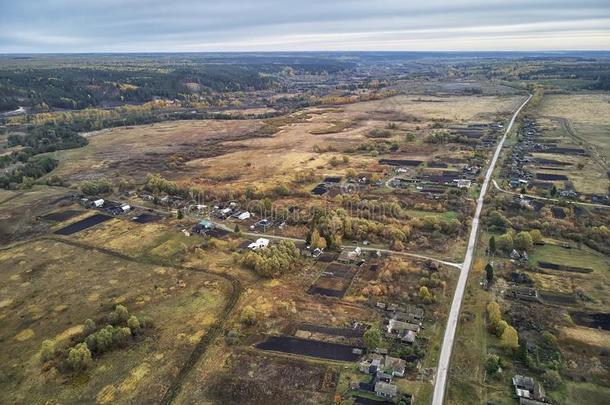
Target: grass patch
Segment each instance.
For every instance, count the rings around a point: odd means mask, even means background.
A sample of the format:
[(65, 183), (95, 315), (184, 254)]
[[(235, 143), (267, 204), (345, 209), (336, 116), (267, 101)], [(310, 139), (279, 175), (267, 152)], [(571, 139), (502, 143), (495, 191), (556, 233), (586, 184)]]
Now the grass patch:
[(530, 262), (537, 265), (539, 261), (544, 261), (568, 266), (590, 268), (599, 273), (607, 274), (608, 268), (608, 264), (604, 259), (593, 252), (575, 248), (567, 249), (560, 246), (547, 244), (543, 246), (537, 246), (529, 256)]
[(329, 127), (310, 130), (310, 134), (315, 135), (321, 135), (339, 133), (345, 130), (350, 128), (354, 125), (354, 121), (338, 121), (329, 126)]
[(436, 217), (447, 222), (457, 218), (457, 212), (453, 211), (439, 212), (428, 211), (418, 210), (406, 210), (407, 215), (416, 218), (432, 217)]

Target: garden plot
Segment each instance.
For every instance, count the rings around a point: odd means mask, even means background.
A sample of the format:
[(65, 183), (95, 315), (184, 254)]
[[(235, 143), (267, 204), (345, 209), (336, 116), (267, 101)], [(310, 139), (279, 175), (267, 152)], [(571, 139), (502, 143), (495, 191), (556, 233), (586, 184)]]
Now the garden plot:
[(100, 214), (95, 214), (86, 218), (71, 224), (54, 232), (55, 234), (67, 236), (67, 235), (71, 235), (109, 220), (114, 218), (108, 215)]
[(593, 272), (593, 269), (580, 267), (570, 266), (559, 264), (542, 261), (538, 261), (538, 266), (543, 269), (548, 269), (562, 271), (578, 273), (589, 273)]
[(342, 298), (345, 294), (357, 272), (357, 267), (337, 263), (332, 263), (327, 266), (313, 285), (309, 288), (308, 293), (313, 295), (317, 294), (330, 297)]
[(270, 336), (264, 341), (255, 346), (259, 349), (287, 353), (332, 360), (352, 362), (359, 359), (360, 355), (354, 353), (354, 349), (359, 347), (317, 341), (286, 336)]
[(147, 213), (143, 213), (139, 215), (132, 217), (132, 220), (137, 223), (142, 224), (143, 224), (160, 221), (162, 218), (161, 216)]
[(41, 218), (45, 220), (56, 222), (62, 222), (73, 218), (82, 214), (85, 211), (77, 210), (67, 210), (65, 211), (55, 212), (44, 215)]
[(540, 180), (549, 181), (565, 181), (569, 178), (565, 175), (554, 174), (548, 173), (536, 173), (536, 178)]
[(578, 312), (572, 312), (570, 315), (576, 324), (590, 328), (597, 329), (602, 329), (606, 331), (610, 331), (610, 313), (600, 313)]
[(286, 359), (267, 353), (259, 352), (255, 354), (243, 353), (229, 356), (219, 370), (215, 367), (214, 372), (206, 383), (198, 385), (183, 394), (188, 397), (183, 403), (200, 403), (203, 398), (214, 403), (231, 404), (253, 404), (257, 405), (278, 404), (304, 404), (311, 405), (323, 403), (331, 403), (333, 393), (338, 379), (337, 372), (334, 368), (292, 358)]
[(335, 343), (358, 346), (362, 345), (362, 337), (365, 331), (365, 328), (342, 328), (325, 326), (310, 324), (301, 324), (296, 327), (294, 335), (299, 338), (326, 342), (329, 343)]

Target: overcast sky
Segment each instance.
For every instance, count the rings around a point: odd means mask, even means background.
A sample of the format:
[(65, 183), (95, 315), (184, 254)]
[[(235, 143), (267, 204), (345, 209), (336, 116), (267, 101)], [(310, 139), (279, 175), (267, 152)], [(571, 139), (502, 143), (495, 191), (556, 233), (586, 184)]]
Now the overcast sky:
[(317, 0), (4, 0), (0, 0), (0, 53), (29, 52), (63, 52), (246, 51), (381, 50), (536, 50), (587, 49), (610, 50), (610, 0)]

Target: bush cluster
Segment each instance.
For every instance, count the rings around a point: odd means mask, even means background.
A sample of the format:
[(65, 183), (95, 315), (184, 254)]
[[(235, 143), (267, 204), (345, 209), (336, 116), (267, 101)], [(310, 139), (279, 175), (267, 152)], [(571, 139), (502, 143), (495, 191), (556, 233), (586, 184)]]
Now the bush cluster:
[(242, 261), (243, 265), (254, 270), (260, 275), (264, 277), (278, 277), (285, 273), (295, 269), (300, 257), (300, 252), (292, 241), (280, 241), (279, 243), (258, 251), (250, 251), (243, 256)]

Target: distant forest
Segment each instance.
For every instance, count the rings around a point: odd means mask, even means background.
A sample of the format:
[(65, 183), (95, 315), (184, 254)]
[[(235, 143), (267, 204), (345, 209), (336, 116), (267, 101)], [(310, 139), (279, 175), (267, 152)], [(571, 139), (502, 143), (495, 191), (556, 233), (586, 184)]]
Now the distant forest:
[(116, 106), (122, 104), (147, 102), (155, 98), (172, 99), (182, 99), (193, 92), (204, 93), (260, 90), (270, 88), (274, 83), (274, 75), (288, 68), (300, 73), (319, 74), (325, 72), (332, 73), (352, 67), (353, 63), (330, 59), (309, 57), (231, 57), (147, 57), (141, 56), (128, 59), (124, 56), (92, 56), (79, 63), (79, 58), (45, 57), (0, 58), (0, 111), (10, 111), (22, 106), (35, 107), (39, 110), (52, 109), (82, 109), (92, 107)]

